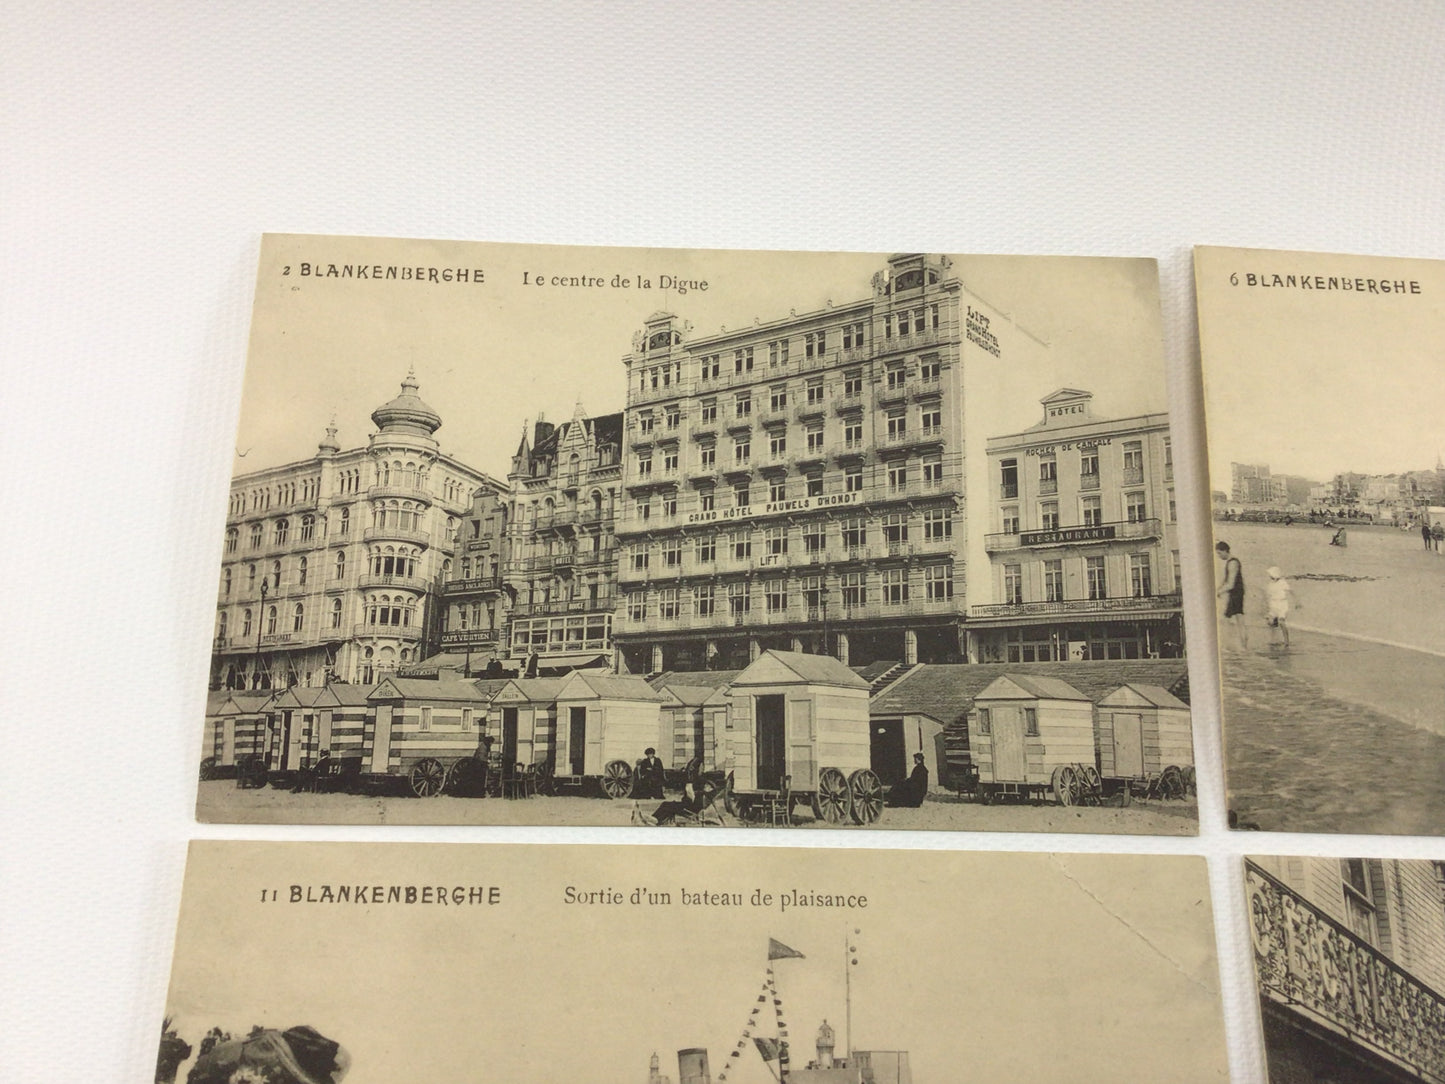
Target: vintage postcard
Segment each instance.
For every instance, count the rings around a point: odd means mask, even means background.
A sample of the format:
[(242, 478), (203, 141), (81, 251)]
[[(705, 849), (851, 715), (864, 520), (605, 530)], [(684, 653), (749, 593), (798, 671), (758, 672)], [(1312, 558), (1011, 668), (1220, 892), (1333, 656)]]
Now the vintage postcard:
[(203, 820), (338, 823), (709, 824), (1194, 833), (1193, 758), (1174, 480), (1154, 261), (1125, 259), (603, 249), (268, 235), (263, 246), (218, 589), (197, 813)]
[(1336, 1080), (1445, 1082), (1445, 861), (1294, 857), (1254, 857), (1246, 861), (1246, 893), (1270, 1081)]
[(1213, 510), (1227, 780), (1232, 822), (1242, 828), (1316, 832), (1445, 834), (1445, 534), (1445, 262), (1199, 247), (1195, 259)]
[(646, 1081), (650, 1084), (923, 1084), (964, 1079), (1032, 1080), (1055, 1076), (1102, 1081), (1127, 1064), (1131, 1078), (1177, 1082), (1227, 1080), (1226, 1053), (1205, 861), (1193, 857), (870, 851), (832, 849), (203, 842), (191, 846), (161, 1041), (157, 1082), (312, 1084), (424, 1081)]

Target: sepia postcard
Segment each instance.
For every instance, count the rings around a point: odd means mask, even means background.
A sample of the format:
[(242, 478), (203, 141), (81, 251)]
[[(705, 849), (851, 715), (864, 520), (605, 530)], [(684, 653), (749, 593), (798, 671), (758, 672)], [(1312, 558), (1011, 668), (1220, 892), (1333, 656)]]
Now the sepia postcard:
[(1293, 857), (1247, 858), (1244, 878), (1270, 1081), (1320, 1080), (1445, 1082), (1445, 862), (1423, 860)]
[(157, 1082), (310, 1084), (427, 1081), (594, 1081), (663, 1084), (918, 1084), (965, 1079), (1034, 1080), (1056, 1075), (1102, 1081), (1127, 1066), (1132, 1078), (1178, 1082), (1227, 1080), (1226, 1049), (1205, 861), (1193, 857), (869, 851), (835, 849), (202, 842), (191, 845), (160, 1045)]
[(1135, 259), (612, 249), (270, 235), (263, 242), (221, 563), (200, 763), (199, 818), (237, 822), (774, 825), (1193, 834), (1197, 823), (1175, 495), (1155, 262)]
[(1202, 247), (1194, 250), (1211, 479), (1226, 762), (1231, 821), (1238, 828), (1315, 832), (1445, 834), (1445, 504), (1445, 262)]

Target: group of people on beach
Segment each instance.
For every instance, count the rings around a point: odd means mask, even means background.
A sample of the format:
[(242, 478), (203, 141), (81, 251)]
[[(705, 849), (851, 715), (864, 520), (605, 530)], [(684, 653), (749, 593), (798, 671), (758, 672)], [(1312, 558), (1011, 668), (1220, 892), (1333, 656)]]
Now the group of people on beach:
[(1422, 520), (1420, 529), (1425, 549), (1438, 553), (1442, 552), (1442, 542), (1445, 542), (1445, 524), (1437, 522), (1432, 526), (1428, 520)]
[[(1221, 582), (1216, 596), (1223, 601), (1223, 627), (1231, 629), (1238, 653), (1248, 650), (1248, 637), (1245, 622), (1245, 582), (1241, 560), (1232, 554), (1228, 543), (1220, 540), (1215, 547), (1217, 557), (1223, 562)], [(1267, 569), (1268, 580), (1265, 589), (1267, 612), (1266, 622), (1270, 630), (1270, 643), (1272, 647), (1280, 643), (1287, 649), (1290, 644), (1288, 617), (1295, 603), (1292, 586), (1276, 565)]]

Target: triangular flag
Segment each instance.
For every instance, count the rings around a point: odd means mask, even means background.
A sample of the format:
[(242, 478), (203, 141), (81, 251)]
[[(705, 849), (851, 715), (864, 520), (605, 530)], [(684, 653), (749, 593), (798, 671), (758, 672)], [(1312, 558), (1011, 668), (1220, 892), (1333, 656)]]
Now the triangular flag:
[(769, 942), (768, 957), (769, 961), (788, 958), (805, 958), (804, 954), (770, 937)]
[(760, 1054), (765, 1061), (772, 1061), (777, 1060), (781, 1049), (778, 1041), (770, 1038), (758, 1037), (753, 1040)]

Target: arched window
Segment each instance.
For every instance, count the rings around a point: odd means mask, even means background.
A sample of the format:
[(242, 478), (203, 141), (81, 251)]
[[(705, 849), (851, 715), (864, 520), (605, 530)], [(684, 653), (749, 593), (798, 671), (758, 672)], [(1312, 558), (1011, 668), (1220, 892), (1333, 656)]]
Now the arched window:
[(250, 548), (255, 549), (261, 547), (263, 530), (261, 523), (251, 525), (249, 542)]
[(349, 508), (342, 508), (340, 512), (339, 525), (339, 534), (344, 536), (349, 533), (350, 512)]
[(256, 575), (257, 569), (255, 564), (252, 563), (247, 565), (248, 581), (247, 587), (249, 592), (254, 592), (256, 585)]
[(232, 553), (236, 552), (238, 546), (239, 534), (238, 529), (233, 527), (226, 530), (225, 549), (225, 553)]
[(465, 557), (461, 559), (461, 577), (463, 580), (470, 578), (471, 572), (471, 565), (470, 558)]
[(282, 545), (286, 543), (289, 535), (289, 521), (283, 518), (277, 521), (274, 528), (274, 544), (278, 545)]
[(304, 620), (304, 604), (297, 602), (293, 609), (293, 615), (292, 627), (294, 632), (298, 632), (302, 631)]
[(298, 585), (303, 587), (307, 584), (308, 564), (308, 559), (305, 557), (300, 557), (298, 565)]
[(408, 649), (401, 649), (399, 656), (400, 663), (405, 663), (409, 661), (409, 653)]
[(272, 606), (267, 609), (265, 635), (274, 635), (277, 630), (278, 612), (277, 607)]
[(315, 521), (315, 516), (307, 514), (302, 517), (300, 526), (299, 539), (302, 541), (311, 541), (314, 535)]
[(272, 582), (272, 591), (279, 590), (281, 584), (282, 570), (282, 565), (280, 560), (273, 561), (271, 574)]
[(220, 612), (218, 620), (217, 637), (222, 640), (226, 639), (228, 627), (228, 615), (224, 612)]
[(248, 608), (243, 611), (242, 620), (242, 635), (248, 637), (252, 630), (252, 611)]
[(222, 586), (223, 594), (229, 596), (232, 589), (232, 570), (228, 567), (223, 570), (222, 581)]
[(442, 571), (443, 579), (445, 580), (450, 578), (450, 574), (452, 570), (452, 561), (449, 557), (443, 560)]
[(345, 551), (338, 551), (335, 559), (334, 574), (334, 578), (342, 580), (345, 576)]
[(342, 613), (342, 603), (340, 599), (333, 599), (331, 606), (331, 628), (338, 629), (341, 627)]

